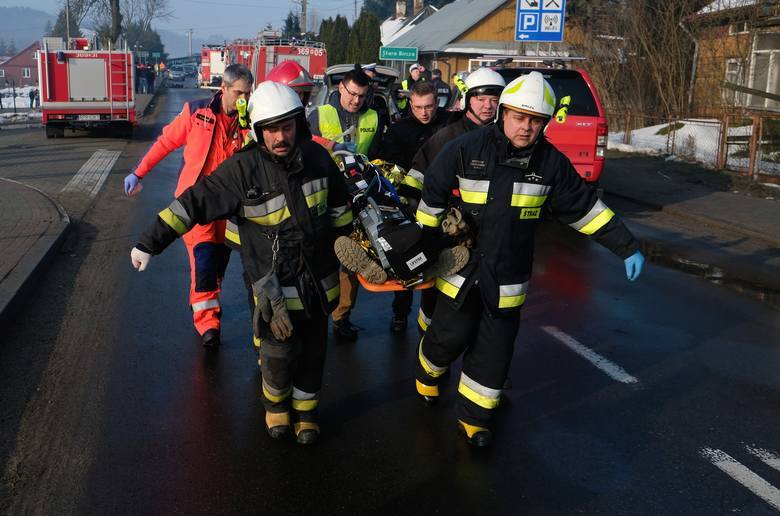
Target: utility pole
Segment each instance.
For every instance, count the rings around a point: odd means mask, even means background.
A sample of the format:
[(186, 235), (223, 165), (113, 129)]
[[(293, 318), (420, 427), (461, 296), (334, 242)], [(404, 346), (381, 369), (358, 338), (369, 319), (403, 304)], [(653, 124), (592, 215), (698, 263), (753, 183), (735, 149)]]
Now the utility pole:
[(357, 0), (354, 0), (354, 12), (353, 25), (357, 19)]
[(69, 0), (67, 0), (66, 5), (65, 17), (66, 19), (66, 49), (70, 49), (70, 24), (69, 20), (70, 14), (70, 7)]
[(305, 34), (308, 32), (307, 27), (307, 0), (301, 0), (301, 7), (300, 26), (301, 32)]
[(189, 29), (188, 32), (188, 47), (189, 51), (188, 56), (192, 56), (192, 39), (193, 29)]

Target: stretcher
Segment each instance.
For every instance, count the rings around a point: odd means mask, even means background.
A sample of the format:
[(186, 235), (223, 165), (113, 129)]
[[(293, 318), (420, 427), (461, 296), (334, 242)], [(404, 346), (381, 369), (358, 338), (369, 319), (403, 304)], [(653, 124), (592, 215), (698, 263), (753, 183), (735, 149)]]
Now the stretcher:
[(361, 274), (356, 274), (359, 282), (364, 289), (370, 292), (386, 292), (412, 290), (425, 290), (433, 287), (435, 283), (435, 278), (424, 282), (415, 283), (407, 287), (399, 280), (391, 279), (381, 284), (369, 283)]

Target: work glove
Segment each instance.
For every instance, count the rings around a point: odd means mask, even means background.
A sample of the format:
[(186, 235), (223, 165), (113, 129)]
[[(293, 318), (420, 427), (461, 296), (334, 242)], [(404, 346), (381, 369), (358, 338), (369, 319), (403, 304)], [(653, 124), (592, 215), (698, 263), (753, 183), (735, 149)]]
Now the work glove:
[(458, 208), (452, 207), (447, 214), (441, 225), (443, 232), (448, 235), (453, 237), (463, 235), (468, 231), (468, 226), (464, 220), (461, 212)]
[(129, 173), (124, 179), (124, 190), (126, 195), (130, 196), (134, 195), (140, 191), (140, 178), (133, 173)]
[(638, 278), (641, 273), (645, 261), (644, 257), (640, 251), (636, 251), (634, 254), (624, 260), (626, 271), (627, 278), (631, 281), (633, 281)]
[[(257, 302), (255, 320), (257, 322), (257, 312), (269, 326), (274, 337), (277, 341), (282, 342), (291, 337), (293, 333), (293, 326), (286, 305), (286, 300), (282, 294), (276, 276), (271, 273), (262, 286), (258, 286)], [(255, 332), (259, 335), (259, 328), (255, 327)], [(273, 299), (269, 299), (269, 291), (273, 297)]]
[(132, 266), (140, 272), (142, 272), (145, 270), (149, 263), (151, 256), (149, 253), (142, 251), (135, 246), (131, 251), (130, 255)]
[(354, 154), (356, 151), (356, 146), (354, 143), (350, 142), (348, 143), (335, 143), (333, 149), (334, 153), (336, 151), (346, 151)]

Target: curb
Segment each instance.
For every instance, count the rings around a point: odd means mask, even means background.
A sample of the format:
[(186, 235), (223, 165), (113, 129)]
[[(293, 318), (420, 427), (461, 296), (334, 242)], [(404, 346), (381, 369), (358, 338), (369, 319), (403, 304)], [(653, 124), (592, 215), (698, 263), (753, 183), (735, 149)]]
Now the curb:
[(148, 113), (150, 111), (150, 107), (153, 103), (159, 94), (163, 87), (167, 79), (163, 78), (159, 83), (158, 87), (157, 87), (141, 113), (137, 115), (137, 118), (141, 119), (145, 117)]
[(605, 188), (605, 192), (609, 195), (627, 200), (674, 216), (691, 220), (697, 222), (737, 232), (749, 237), (762, 240), (774, 246), (780, 247), (780, 238), (771, 236), (764, 233), (758, 232), (744, 226), (726, 221), (709, 217), (698, 215), (675, 207), (665, 206), (625, 194), (609, 190)]
[(47, 199), (55, 208), (60, 216), (59, 222), (51, 224), (47, 230), (25, 254), (22, 260), (8, 275), (3, 281), (2, 288), (0, 292), (0, 327), (6, 325), (14, 313), (28, 296), (34, 293), (34, 284), (52, 258), (55, 252), (60, 246), (69, 229), (71, 220), (60, 203), (37, 188), (10, 179), (0, 178), (0, 180), (14, 183), (35, 191)]

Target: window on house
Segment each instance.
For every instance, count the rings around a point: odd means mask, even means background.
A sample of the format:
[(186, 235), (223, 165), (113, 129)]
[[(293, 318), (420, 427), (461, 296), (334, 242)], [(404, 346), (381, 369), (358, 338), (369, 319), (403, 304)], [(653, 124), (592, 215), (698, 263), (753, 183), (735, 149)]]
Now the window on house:
[(4, 69), (0, 69), (0, 78), (5, 77), (5, 71)]
[[(750, 87), (754, 89), (780, 96), (780, 33), (762, 33), (755, 36), (751, 61), (751, 68)], [(760, 109), (780, 110), (780, 101), (773, 100), (759, 95), (749, 95), (748, 100), (749, 107)]]
[(31, 77), (30, 68), (22, 68), (22, 77), (25, 78), (29, 78)]
[(746, 21), (742, 21), (729, 25), (729, 34), (733, 35), (736, 34), (744, 33), (748, 32), (748, 25)]
[[(725, 81), (739, 85), (745, 85), (745, 75), (742, 60), (738, 59), (728, 59), (726, 63), (725, 72)], [(734, 90), (733, 89), (723, 88), (723, 100), (730, 106), (744, 106), (745, 102), (745, 94)]]

